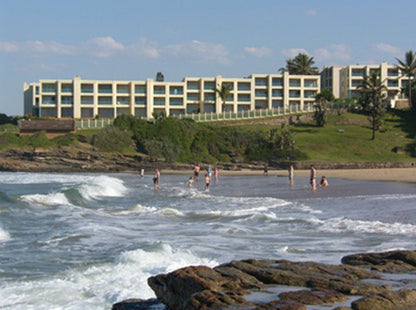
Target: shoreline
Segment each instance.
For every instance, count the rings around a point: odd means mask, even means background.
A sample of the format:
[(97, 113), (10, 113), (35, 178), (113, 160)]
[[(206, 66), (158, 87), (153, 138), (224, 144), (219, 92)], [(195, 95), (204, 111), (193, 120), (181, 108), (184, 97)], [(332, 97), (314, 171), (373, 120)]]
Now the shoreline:
[[(317, 169), (317, 178), (324, 176), (331, 178), (336, 178), (354, 180), (377, 181), (399, 182), (416, 183), (416, 168), (373, 168), (371, 169)], [(263, 176), (263, 170), (242, 169), (240, 170), (219, 170), (220, 176)], [(192, 175), (192, 170), (177, 169), (161, 169), (162, 175), (165, 174)], [(285, 170), (275, 170), (269, 168), (268, 175), (270, 177), (288, 177), (288, 172)], [(311, 174), (309, 170), (301, 169), (303, 170), (295, 170), (295, 180), (297, 176), (303, 177), (307, 177)]]

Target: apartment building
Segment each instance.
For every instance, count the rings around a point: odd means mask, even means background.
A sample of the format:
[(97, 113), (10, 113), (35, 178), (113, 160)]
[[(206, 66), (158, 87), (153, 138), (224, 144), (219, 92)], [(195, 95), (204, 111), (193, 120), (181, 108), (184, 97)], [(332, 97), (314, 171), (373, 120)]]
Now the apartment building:
[[(42, 117), (65, 118), (95, 118), (97, 114), (101, 118), (113, 118), (123, 114), (130, 114), (138, 117), (153, 118), (153, 112), (164, 111), (168, 115), (174, 115), (205, 112), (219, 113), (224, 112), (235, 112), (262, 109), (282, 108), (289, 109), (301, 109), (311, 107), (314, 103), (316, 94), (320, 91), (320, 76), (290, 75), (286, 72), (282, 74), (256, 74), (243, 78), (224, 78), (219, 75), (215, 77), (186, 77), (180, 82), (173, 82), (155, 81), (151, 78), (144, 81), (128, 81), (84, 80), (79, 77), (69, 80), (40, 80), (36, 83), (24, 84), (24, 113)], [(232, 91), (224, 104), (215, 89), (224, 84), (229, 86)]]
[(408, 83), (408, 78), (404, 76), (396, 66), (387, 64), (387, 62), (384, 62), (379, 65), (358, 65), (338, 66), (326, 67), (322, 70), (321, 74), (322, 88), (330, 88), (336, 98), (351, 98), (359, 96), (359, 86), (363, 83), (364, 77), (378, 71), (382, 82), (387, 88), (387, 98), (390, 105), (394, 107), (397, 100), (405, 98), (401, 91)]

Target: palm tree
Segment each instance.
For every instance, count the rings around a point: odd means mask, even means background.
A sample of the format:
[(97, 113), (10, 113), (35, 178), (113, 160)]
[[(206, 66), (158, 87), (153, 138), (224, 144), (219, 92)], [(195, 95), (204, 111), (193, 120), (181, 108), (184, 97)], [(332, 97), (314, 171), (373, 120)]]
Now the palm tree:
[(404, 75), (408, 77), (408, 98), (410, 106), (414, 109), (416, 109), (416, 102), (414, 107), (412, 101), (412, 80), (416, 75), (416, 53), (411, 50), (410, 50), (405, 53), (405, 60), (403, 61), (397, 58), (396, 59), (399, 63), (396, 67), (401, 70), (401, 71)]
[(379, 69), (378, 71), (372, 72), (370, 76), (366, 75), (364, 77), (363, 83), (357, 88), (361, 94), (360, 99), (363, 108), (369, 115), (369, 119), (372, 125), (372, 136), (371, 140), (375, 140), (375, 132), (381, 129), (384, 119), (385, 105), (383, 100), (385, 97), (385, 93), (387, 89), (386, 85), (381, 81)]
[(313, 66), (315, 62), (313, 58), (314, 57), (309, 57), (307, 54), (299, 53), (295, 58), (286, 60), (286, 67), (279, 69), (281, 72), (286, 71), (290, 72), (289, 73), (289, 74), (300, 75), (315, 75), (319, 74), (319, 71), (317, 67)]
[(217, 88), (215, 89), (222, 101), (223, 105), (223, 111), (226, 103), (226, 101), (230, 95), (232, 90), (231, 87), (231, 85), (222, 83), (220, 88)]
[(336, 99), (335, 98), (332, 92), (329, 88), (326, 88), (316, 95), (315, 100), (316, 101), (315, 105), (315, 109), (314, 118), (317, 124), (317, 126), (321, 127), (325, 126), (325, 125), (327, 121), (327, 114), (326, 116), (327, 107), (328, 103), (333, 101)]

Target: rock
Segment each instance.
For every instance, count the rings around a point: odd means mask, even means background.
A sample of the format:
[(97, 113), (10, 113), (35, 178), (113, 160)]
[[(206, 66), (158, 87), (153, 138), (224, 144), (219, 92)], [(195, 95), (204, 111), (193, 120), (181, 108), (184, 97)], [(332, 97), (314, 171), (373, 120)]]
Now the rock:
[(371, 253), (359, 254), (351, 255), (343, 257), (341, 261), (344, 264), (362, 267), (363, 268), (370, 268), (382, 272), (389, 272), (387, 273), (396, 272), (416, 272), (416, 251), (389, 251), (391, 252), (377, 253)]
[(357, 310), (412, 310), (416, 309), (416, 290), (402, 289), (398, 291), (387, 291), (380, 293), (364, 297), (352, 303), (352, 309)]
[(294, 301), (287, 301), (279, 300), (277, 301), (273, 301), (269, 303), (256, 307), (254, 310), (307, 310), (307, 308), (304, 304)]
[(330, 290), (319, 290), (315, 289), (313, 290), (305, 290), (286, 292), (280, 294), (279, 297), (281, 300), (290, 301), (296, 301), (308, 305), (331, 304), (336, 302), (340, 302), (346, 300), (346, 295)]
[(117, 303), (112, 306), (112, 310), (153, 310), (151, 309), (158, 310), (162, 310), (167, 308), (158, 300), (156, 299), (141, 300), (143, 299), (129, 299)]

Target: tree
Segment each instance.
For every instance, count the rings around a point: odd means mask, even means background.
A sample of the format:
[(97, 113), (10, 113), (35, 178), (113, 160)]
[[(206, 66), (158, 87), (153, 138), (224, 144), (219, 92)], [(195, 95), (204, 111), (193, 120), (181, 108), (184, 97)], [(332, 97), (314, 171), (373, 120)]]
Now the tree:
[(327, 123), (327, 115), (326, 115), (328, 103), (334, 101), (335, 97), (332, 92), (329, 88), (326, 88), (316, 95), (315, 99), (316, 101), (314, 107), (315, 107), (314, 118), (316, 122), (317, 126), (322, 127)]
[(217, 88), (215, 89), (222, 101), (223, 105), (223, 111), (225, 106), (227, 98), (230, 96), (232, 90), (230, 85), (229, 84), (225, 84), (223, 83), (220, 88)]
[(360, 100), (363, 110), (367, 112), (369, 116), (369, 120), (372, 126), (372, 136), (371, 140), (375, 140), (375, 132), (381, 129), (384, 122), (385, 104), (384, 100), (386, 96), (387, 87), (381, 80), (379, 70), (375, 71), (377, 72), (372, 72), (370, 76), (366, 75), (364, 78), (363, 83), (357, 88), (361, 94), (359, 101)]
[(414, 79), (416, 75), (416, 53), (411, 50), (410, 50), (405, 53), (405, 57), (404, 61), (400, 60), (401, 59), (396, 58), (399, 64), (396, 66), (404, 75), (408, 77), (408, 98), (410, 106), (415, 110), (416, 110), (416, 101), (414, 104), (412, 101), (412, 79)]
[(313, 66), (315, 62), (313, 58), (314, 57), (310, 57), (306, 54), (300, 53), (297, 56), (292, 59), (290, 59), (286, 60), (286, 67), (279, 69), (281, 72), (288, 71), (290, 75), (291, 74), (296, 75), (315, 75), (319, 74), (319, 71), (317, 67)]

